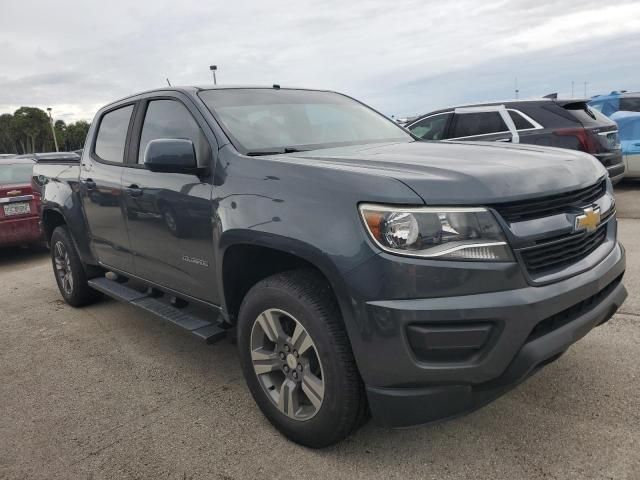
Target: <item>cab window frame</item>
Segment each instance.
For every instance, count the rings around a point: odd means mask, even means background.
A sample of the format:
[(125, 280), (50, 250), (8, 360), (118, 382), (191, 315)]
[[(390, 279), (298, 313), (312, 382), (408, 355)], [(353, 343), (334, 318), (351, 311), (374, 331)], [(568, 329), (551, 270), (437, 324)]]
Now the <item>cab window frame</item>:
[(207, 158), (197, 160), (199, 167), (207, 168), (212, 172), (216, 162), (218, 143), (217, 138), (200, 111), (193, 105), (187, 102), (179, 92), (175, 91), (168, 91), (158, 95), (151, 95), (143, 97), (138, 100), (139, 104), (133, 124), (132, 128), (130, 145), (128, 150), (127, 161), (124, 166), (128, 168), (146, 169), (144, 163), (138, 163), (139, 148), (141, 141), (145, 118), (148, 110), (149, 104), (154, 101), (165, 100), (178, 102), (186, 109), (198, 126), (203, 135), (203, 139), (207, 142)]
[[(129, 159), (129, 150), (134, 122), (138, 111), (139, 103), (137, 100), (132, 100), (111, 106), (100, 113), (100, 114), (92, 140), (90, 151), (90, 156), (92, 160), (102, 164), (125, 167)], [(113, 112), (130, 106), (133, 107), (128, 123), (123, 152), (123, 158), (122, 162), (114, 162), (100, 157), (96, 151), (96, 146), (104, 118), (109, 114)]]

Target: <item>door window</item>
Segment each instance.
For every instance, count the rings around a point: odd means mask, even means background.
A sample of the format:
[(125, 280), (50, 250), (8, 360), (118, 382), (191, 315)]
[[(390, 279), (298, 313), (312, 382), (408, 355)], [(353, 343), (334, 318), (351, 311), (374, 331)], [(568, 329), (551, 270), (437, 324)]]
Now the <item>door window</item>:
[(517, 130), (533, 129), (535, 126), (518, 112), (513, 110), (509, 110), (508, 112)]
[(503, 132), (508, 132), (508, 129), (498, 112), (482, 112), (478, 113), (473, 113), (457, 114), (453, 134), (454, 138), (493, 134)]
[(133, 105), (129, 105), (109, 112), (102, 117), (96, 139), (95, 150), (95, 154), (102, 160), (115, 163), (123, 163), (126, 138), (129, 125), (133, 109)]
[(442, 113), (444, 114), (439, 114), (428, 117), (417, 122), (410, 126), (409, 129), (413, 134), (424, 140), (441, 140), (445, 138), (447, 124), (452, 115), (451, 113)]
[(138, 156), (138, 163), (143, 165), (146, 148), (149, 142), (156, 139), (166, 138), (191, 140), (195, 148), (196, 158), (200, 165), (200, 159), (205, 159), (208, 152), (208, 144), (202, 131), (193, 117), (184, 105), (177, 101), (171, 100), (154, 100), (149, 103), (146, 112), (140, 140)]

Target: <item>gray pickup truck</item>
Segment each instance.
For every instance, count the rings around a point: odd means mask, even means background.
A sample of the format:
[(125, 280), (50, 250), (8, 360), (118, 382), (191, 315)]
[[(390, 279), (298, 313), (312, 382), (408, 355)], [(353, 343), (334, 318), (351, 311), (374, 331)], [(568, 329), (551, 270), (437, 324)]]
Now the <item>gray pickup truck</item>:
[(625, 253), (618, 241), (614, 196), (605, 168), (588, 154), (543, 147), (472, 142), (422, 142), (380, 114), (353, 99), (335, 92), (273, 88), (170, 88), (133, 95), (102, 108), (94, 118), (79, 165), (37, 164), (33, 181), (42, 206), (42, 225), (49, 243), (55, 276), (62, 296), (73, 307), (85, 306), (104, 294), (150, 312), (212, 343), (228, 336), (237, 341), (240, 362), (248, 387), (263, 413), (288, 438), (310, 447), (323, 447), (343, 439), (370, 416), (387, 427), (403, 427), (457, 416), (486, 404), (559, 357), (587, 332), (610, 319), (628, 295), (621, 281), (625, 270)]

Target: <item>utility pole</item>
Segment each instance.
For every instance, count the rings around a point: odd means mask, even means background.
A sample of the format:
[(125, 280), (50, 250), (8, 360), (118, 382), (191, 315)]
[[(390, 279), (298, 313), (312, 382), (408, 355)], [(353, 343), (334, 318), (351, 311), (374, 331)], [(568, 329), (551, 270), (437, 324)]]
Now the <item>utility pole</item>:
[(213, 75), (214, 85), (217, 85), (216, 73), (217, 69), (217, 65), (212, 65), (209, 67), (212, 72)]
[(49, 106), (47, 109), (49, 116), (51, 129), (54, 141), (55, 148), (56, 152), (59, 152), (57, 140), (54, 125), (51, 110), (52, 112), (52, 110)]
[(518, 80), (516, 76), (515, 81), (515, 99), (518, 99), (519, 97)]

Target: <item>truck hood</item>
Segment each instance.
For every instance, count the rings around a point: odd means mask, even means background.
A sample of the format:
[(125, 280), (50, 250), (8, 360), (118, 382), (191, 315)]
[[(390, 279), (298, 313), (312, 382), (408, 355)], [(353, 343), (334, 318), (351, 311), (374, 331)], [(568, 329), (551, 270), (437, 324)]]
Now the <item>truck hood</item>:
[(606, 170), (595, 158), (585, 153), (569, 150), (529, 145), (514, 145), (491, 142), (417, 142), (372, 144), (318, 150), (281, 156), (296, 162), (322, 162), (322, 166), (333, 168), (392, 177), (404, 183), (422, 197), (426, 203), (450, 204), (497, 203), (566, 192), (592, 185), (606, 175)]

